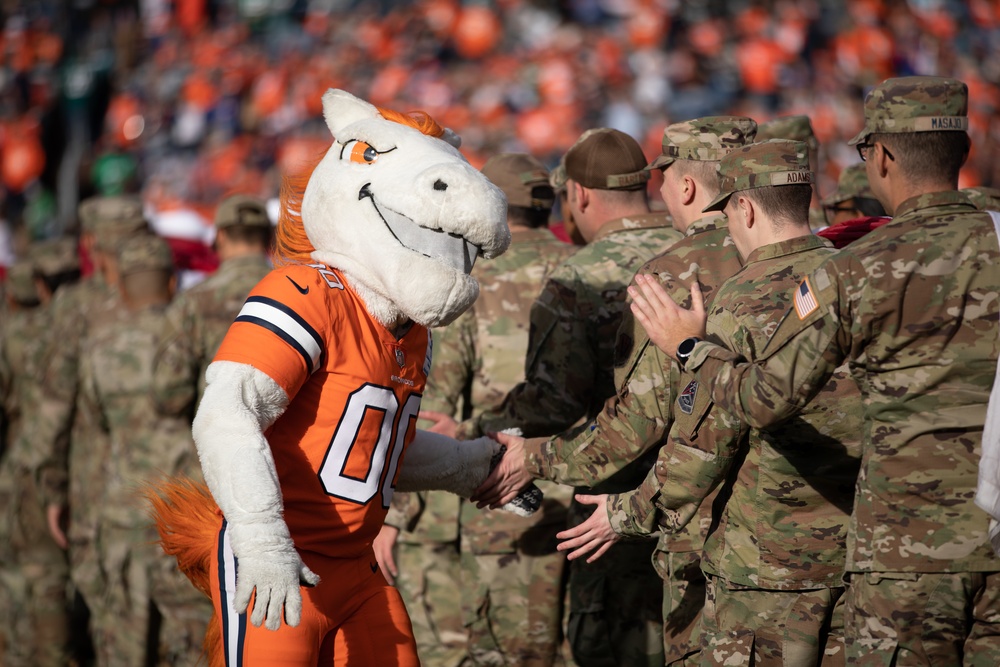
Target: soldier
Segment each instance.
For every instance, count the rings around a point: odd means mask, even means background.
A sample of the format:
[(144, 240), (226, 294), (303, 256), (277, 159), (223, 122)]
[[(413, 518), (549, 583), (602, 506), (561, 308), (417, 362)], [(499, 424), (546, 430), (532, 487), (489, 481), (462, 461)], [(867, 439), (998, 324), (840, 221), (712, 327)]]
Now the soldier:
[[(550, 271), (575, 251), (574, 247), (558, 240), (546, 227), (555, 197), (548, 172), (538, 160), (523, 153), (505, 153), (490, 158), (481, 171), (505, 192), (508, 202), (508, 222), (512, 236), (511, 246), (501, 258), (475, 269), (481, 293), (474, 306), (435, 337), (435, 361), (421, 406), (449, 415), (476, 416), (499, 405), (507, 394), (524, 376), (524, 358), (528, 343), (529, 310)], [(565, 557), (555, 549), (555, 534), (566, 525), (569, 490), (549, 483), (541, 509), (528, 518), (507, 512), (477, 509), (472, 503), (462, 503), (460, 524), (461, 544), (461, 604), (469, 631), (468, 652), (473, 665), (552, 665), (556, 659), (560, 640), (561, 585)], [(434, 508), (435, 493), (428, 493), (424, 513)], [(443, 529), (436, 520), (431, 527)], [(422, 527), (429, 517), (420, 517)]]
[[(696, 380), (682, 374), (675, 428), (665, 449), (671, 453), (659, 470), (660, 505), (669, 519), (660, 527), (681, 527), (713, 488), (721, 484), (724, 507), (716, 503), (713, 526), (705, 545), (701, 566), (708, 580), (707, 600), (700, 627), (702, 665), (751, 664), (844, 664), (842, 605), (845, 540), (859, 462), (862, 405), (859, 391), (844, 364), (798, 418), (767, 429), (745, 428), (736, 418), (713, 405)], [(707, 209), (725, 211), (733, 238), (747, 266), (720, 287), (709, 309), (706, 331), (710, 339), (751, 361), (756, 358), (785, 314), (788, 296), (805, 276), (835, 251), (829, 242), (811, 234), (807, 220), (812, 178), (804, 142), (774, 140), (750, 145), (725, 157), (719, 166), (723, 190)], [(656, 341), (654, 314), (666, 296), (655, 280), (639, 276), (633, 309)]]
[[(817, 176), (820, 172), (820, 163), (819, 156), (820, 146), (808, 116), (804, 115), (795, 115), (776, 118), (760, 124), (756, 137), (757, 142), (772, 139), (781, 139), (804, 142), (808, 145), (810, 170)], [(810, 225), (814, 230), (824, 227), (828, 224), (824, 208), (821, 203), (820, 193), (814, 182), (812, 200), (810, 208)]]
[(101, 628), (115, 628), (99, 644), (98, 664), (128, 667), (145, 663), (153, 655), (159, 664), (190, 665), (198, 661), (204, 633), (212, 613), (211, 604), (177, 569), (172, 557), (162, 554), (141, 491), (166, 476), (183, 475), (200, 480), (200, 469), (188, 419), (158, 415), (152, 402), (153, 358), (166, 329), (166, 310), (177, 283), (169, 244), (154, 235), (130, 237), (121, 244), (117, 262), (118, 288), (129, 317), (97, 323), (88, 330), (82, 345), (80, 361), (80, 410), (101, 426), (111, 446), (99, 517), (99, 553), (101, 568), (107, 578), (104, 605), (100, 611), (109, 617), (96, 623)]
[[(539, 438), (525, 442), (503, 436), (511, 451), (481, 490), (482, 501), (495, 503), (501, 495), (511, 495), (533, 477), (579, 484), (596, 484), (664, 442), (673, 422), (673, 405), (678, 373), (668, 358), (653, 346), (627, 310), (618, 334), (615, 376), (619, 390), (614, 400), (608, 402), (593, 424), (574, 437)], [(661, 154), (646, 169), (662, 169), (664, 178), (661, 193), (675, 227), (686, 236), (640, 269), (640, 273), (654, 273), (679, 301), (689, 297), (688, 280), (695, 276), (706, 292), (712, 294), (721, 282), (741, 269), (742, 263), (722, 215), (702, 211), (720, 191), (716, 171), (722, 156), (754, 139), (757, 125), (748, 117), (704, 117), (668, 126), (663, 134)], [(663, 642), (668, 662), (678, 661), (693, 650), (689, 638), (704, 601), (704, 578), (699, 567), (701, 551), (711, 515), (707, 507), (700, 518), (680, 533), (662, 531), (653, 562), (663, 580)], [(647, 537), (657, 531), (659, 519), (654, 495), (640, 495), (639, 480), (604, 499), (603, 493), (586, 501), (598, 504), (594, 514), (617, 517), (613, 536)], [(591, 519), (577, 528), (586, 532)], [(576, 537), (576, 532), (567, 531), (567, 537)]]
[(882, 217), (886, 214), (884, 208), (871, 191), (864, 163), (859, 163), (847, 167), (841, 171), (836, 191), (822, 200), (822, 205), (826, 213), (827, 222), (832, 226), (846, 221), (864, 217)]
[(119, 317), (121, 313), (117, 287), (115, 252), (122, 240), (132, 235), (149, 233), (140, 199), (132, 197), (95, 197), (80, 203), (79, 215), (83, 230), (82, 245), (92, 258), (96, 273), (76, 285), (59, 291), (51, 304), (52, 330), (59, 333), (49, 342), (37, 422), (24, 432), (31, 441), (25, 448), (37, 453), (36, 475), (42, 502), (46, 508), (49, 529), (57, 544), (69, 550), (70, 574), (73, 585), (92, 615), (90, 621), (95, 643), (115, 631), (113, 627), (95, 632), (93, 612), (103, 604), (105, 586), (97, 554), (97, 519), (106, 471), (108, 444), (98, 427), (77, 410), (79, 361), (82, 340), (90, 326)]
[[(271, 269), (268, 254), (273, 238), (272, 227), (263, 202), (253, 196), (238, 194), (225, 199), (218, 205), (214, 219), (216, 235), (214, 245), (221, 264), (214, 274), (197, 285), (179, 294), (169, 309), (170, 334), (166, 336), (156, 361), (156, 394), (160, 409), (177, 414), (186, 414), (190, 420), (205, 385), (204, 372), (251, 290)], [(196, 387), (186, 387), (177, 377), (195, 377)]]
[[(464, 423), (459, 430), (461, 437), (516, 426), (528, 436), (556, 433), (591, 419), (614, 392), (615, 335), (624, 309), (625, 288), (638, 266), (681, 238), (662, 213), (651, 213), (644, 188), (649, 176), (642, 152), (635, 140), (619, 131), (604, 129), (575, 144), (566, 155), (568, 202), (577, 228), (588, 244), (554, 270), (533, 307), (524, 381), (509, 393), (500, 406)], [(660, 584), (648, 562), (653, 545), (639, 542), (619, 545), (610, 559), (598, 564), (575, 563), (571, 566), (569, 639), (579, 665), (662, 664), (663, 656), (657, 637), (662, 632)], [(640, 464), (615, 480), (609, 480), (607, 489), (630, 488), (646, 473)], [(571, 525), (580, 521), (579, 512), (571, 508)]]
[[(873, 192), (894, 219), (828, 258), (788, 296), (793, 306), (754, 363), (740, 363), (736, 354), (706, 342), (688, 343), (691, 353), (686, 364), (717, 403), (754, 427), (768, 428), (798, 413), (820, 392), (840, 364), (847, 361), (864, 395), (863, 461), (848, 538), (846, 613), (847, 659), (852, 664), (1000, 665), (1000, 562), (989, 541), (990, 516), (975, 501), (980, 458), (996, 457), (996, 441), (984, 438), (987, 408), (997, 369), (1000, 305), (994, 297), (1000, 278), (1000, 251), (995, 221), (957, 190), (959, 170), (969, 152), (966, 84), (950, 78), (904, 77), (884, 81), (865, 98), (865, 127), (851, 142), (864, 160)], [(677, 344), (700, 328), (699, 312), (669, 309), (662, 345), (676, 352)], [(981, 487), (978, 502), (1000, 516), (1000, 500)], [(986, 468), (983, 479), (992, 480), (997, 473)]]
[(9, 493), (0, 518), (0, 542), (5, 552), (0, 560), (0, 584), (7, 598), (3, 605), (9, 623), (2, 630), (11, 634), (0, 663), (10, 666), (62, 666), (69, 660), (69, 618), (66, 600), (68, 565), (65, 552), (49, 537), (44, 510), (39, 500), (33, 473), (34, 453), (26, 447), (27, 439), (22, 437), (25, 426), (36, 422), (47, 343), (53, 334), (48, 306), (55, 291), (79, 278), (80, 262), (75, 239), (64, 238), (41, 242), (29, 249), (27, 258), (12, 268), (9, 299), (12, 311), (4, 322), (0, 352), (0, 384), (9, 388), (3, 409), (11, 418), (8, 435), (12, 446), (0, 463), (0, 485)]

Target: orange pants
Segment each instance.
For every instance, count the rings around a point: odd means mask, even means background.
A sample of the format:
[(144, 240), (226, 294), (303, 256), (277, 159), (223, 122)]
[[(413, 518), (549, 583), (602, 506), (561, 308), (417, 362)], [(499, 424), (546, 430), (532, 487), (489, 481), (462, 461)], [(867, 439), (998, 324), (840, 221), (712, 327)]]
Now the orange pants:
[(229, 546), (226, 521), (216, 539), (216, 558), (212, 559), (211, 577), (213, 602), (221, 625), (227, 667), (359, 667), (378, 666), (420, 667), (411, 626), (405, 607), (396, 589), (388, 585), (378, 568), (373, 552), (354, 558), (331, 558), (308, 552), (300, 553), (306, 565), (322, 578), (316, 588), (303, 588), (303, 606), (300, 624), (293, 628), (283, 624), (276, 632), (250, 624), (246, 613), (238, 613), (232, 607), (238, 564)]

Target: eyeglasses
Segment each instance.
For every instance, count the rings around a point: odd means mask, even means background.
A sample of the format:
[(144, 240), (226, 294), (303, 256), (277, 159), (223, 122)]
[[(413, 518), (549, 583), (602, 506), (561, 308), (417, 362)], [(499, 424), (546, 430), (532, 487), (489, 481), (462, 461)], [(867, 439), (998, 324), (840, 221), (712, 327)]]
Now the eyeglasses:
[[(872, 148), (874, 144), (866, 142), (857, 144), (856, 147), (860, 158), (863, 162), (867, 160), (867, 155), (868, 149)], [(894, 161), (894, 157), (890, 151), (886, 148), (884, 144), (881, 144), (884, 152), (890, 160)]]

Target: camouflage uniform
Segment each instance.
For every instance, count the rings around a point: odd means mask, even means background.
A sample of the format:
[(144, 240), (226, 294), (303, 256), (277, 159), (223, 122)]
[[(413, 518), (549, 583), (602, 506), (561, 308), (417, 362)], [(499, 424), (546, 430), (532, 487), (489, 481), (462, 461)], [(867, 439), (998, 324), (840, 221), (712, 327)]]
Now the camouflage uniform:
[[(576, 436), (527, 441), (525, 465), (535, 477), (582, 485), (596, 485), (665, 441), (673, 423), (673, 399), (678, 373), (668, 356), (658, 350), (626, 307), (616, 343), (615, 381), (619, 391), (589, 426)], [(684, 531), (676, 534), (661, 531), (653, 563), (663, 581), (663, 640), (667, 661), (676, 661), (693, 650), (689, 645), (690, 632), (700, 612), (704, 595), (704, 580), (700, 568), (700, 555), (710, 520), (708, 509)], [(680, 302), (689, 299), (691, 282), (698, 281), (707, 300), (711, 298), (720, 284), (742, 267), (742, 261), (728, 233), (725, 215), (711, 214), (690, 224), (681, 240), (639, 269), (640, 273), (657, 275), (673, 298)], [(674, 124), (665, 131), (662, 154), (649, 167), (662, 169), (677, 159), (717, 161), (729, 151), (753, 139), (756, 125), (749, 118), (713, 117)], [(608, 510), (617, 533), (634, 537), (654, 535), (658, 528), (658, 519), (652, 496), (637, 492), (641, 477), (626, 488), (610, 489)]]
[[(177, 570), (174, 559), (162, 553), (142, 495), (143, 488), (166, 476), (179, 475), (201, 479), (196, 450), (190, 435), (190, 424), (186, 418), (158, 416), (151, 395), (154, 356), (166, 327), (165, 305), (144, 307), (117, 321), (101, 322), (89, 329), (82, 343), (80, 362), (80, 411), (101, 426), (110, 445), (99, 515), (99, 559), (106, 582), (103, 607), (95, 613), (108, 615), (96, 624), (107, 633), (97, 639), (99, 665), (144, 665), (148, 655), (155, 655), (161, 664), (194, 665), (201, 653), (201, 643), (212, 611), (210, 602)], [(118, 264), (122, 280), (142, 271), (170, 272), (173, 266), (168, 243), (151, 235), (127, 240), (122, 246)]]
[[(4, 339), (0, 372), (8, 378), (9, 393), (4, 408), (11, 418), (9, 433), (11, 447), (0, 463), (0, 485), (9, 492), (0, 519), (3, 549), (0, 570), (0, 585), (6, 597), (3, 604), (9, 625), (5, 628), (15, 640), (8, 643), (0, 661), (4, 665), (33, 667), (65, 665), (68, 659), (69, 622), (66, 595), (68, 568), (66, 554), (53, 540), (49, 533), (44, 509), (40, 503), (33, 473), (30, 466), (33, 456), (24, 433), (25, 427), (37, 420), (36, 412), (41, 390), (40, 379), (52, 333), (49, 307), (43, 305), (19, 310), (7, 315), (0, 337)], [(35, 300), (34, 272), (48, 276), (80, 268), (75, 241), (70, 238), (42, 242), (31, 249), (24, 265), (28, 268), (26, 286)]]
[[(89, 328), (99, 323), (108, 323), (123, 315), (117, 290), (95, 274), (77, 284), (59, 291), (51, 303), (53, 331), (60, 332), (50, 342), (37, 420), (25, 432), (32, 442), (26, 449), (36, 454), (31, 466), (36, 472), (43, 504), (52, 507), (69, 507), (69, 556), (71, 581), (91, 612), (91, 626), (98, 622), (97, 610), (103, 606), (105, 583), (97, 554), (98, 518), (107, 470), (108, 443), (99, 426), (77, 409), (79, 364), (82, 341)], [(83, 227), (94, 235), (102, 253), (113, 253), (120, 242), (131, 235), (149, 233), (139, 200), (126, 197), (98, 197), (84, 201), (79, 208)], [(114, 631), (94, 632), (102, 637)]]
[[(776, 118), (759, 124), (756, 141), (760, 142), (772, 139), (780, 139), (805, 142), (808, 148), (810, 168), (815, 173), (819, 173), (819, 154), (820, 146), (808, 116), (804, 115), (795, 115)], [(810, 209), (809, 216), (810, 227), (815, 230), (824, 227), (828, 224), (826, 212), (819, 198), (819, 190), (814, 182), (813, 204)]]
[[(696, 345), (688, 364), (717, 403), (754, 427), (766, 428), (795, 414), (820, 392), (836, 369), (846, 361), (865, 398), (862, 463), (847, 540), (847, 570), (850, 575), (845, 614), (849, 661), (855, 664), (1000, 664), (1000, 563), (987, 538), (989, 516), (974, 504), (983, 425), (998, 358), (1000, 251), (991, 217), (975, 211), (966, 196), (952, 190), (918, 195), (897, 204), (893, 220), (825, 260), (793, 293), (796, 306), (776, 329), (767, 348), (753, 364), (738, 364), (736, 355), (705, 342)], [(872, 91), (865, 102), (866, 126), (853, 144), (873, 133), (965, 130), (967, 91), (960, 81), (930, 77), (891, 78)]]
[(996, 188), (981, 186), (963, 188), (961, 191), (969, 197), (978, 210), (1000, 211), (1000, 188)]
[[(737, 419), (713, 406), (696, 381), (683, 374), (675, 428), (665, 449), (673, 454), (656, 469), (661, 492), (656, 501), (667, 517), (679, 527), (716, 485), (722, 484), (712, 529), (705, 544), (701, 567), (708, 576), (708, 600), (700, 628), (703, 665), (756, 664), (844, 664), (841, 605), (846, 533), (858, 469), (862, 406), (858, 388), (843, 365), (799, 418), (765, 430), (744, 428)], [(758, 247), (748, 255), (745, 268), (721, 286), (711, 305), (706, 330), (710, 339), (749, 360), (755, 359), (784, 315), (790, 295), (801, 279), (835, 251), (828, 241), (808, 234)], [(752, 188), (751, 179), (765, 179), (777, 185), (808, 183), (810, 176), (804, 143), (774, 140), (736, 150), (721, 161), (720, 173), (726, 186), (710, 207), (721, 211), (732, 193)]]

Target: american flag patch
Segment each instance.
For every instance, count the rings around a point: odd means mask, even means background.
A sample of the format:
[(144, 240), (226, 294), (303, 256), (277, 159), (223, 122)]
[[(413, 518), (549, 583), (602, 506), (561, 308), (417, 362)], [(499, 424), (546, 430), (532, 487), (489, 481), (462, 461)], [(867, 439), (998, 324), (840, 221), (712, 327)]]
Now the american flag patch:
[(796, 290), (793, 300), (794, 306), (799, 319), (803, 320), (819, 307), (818, 303), (811, 288), (808, 278), (806, 278), (800, 284)]

